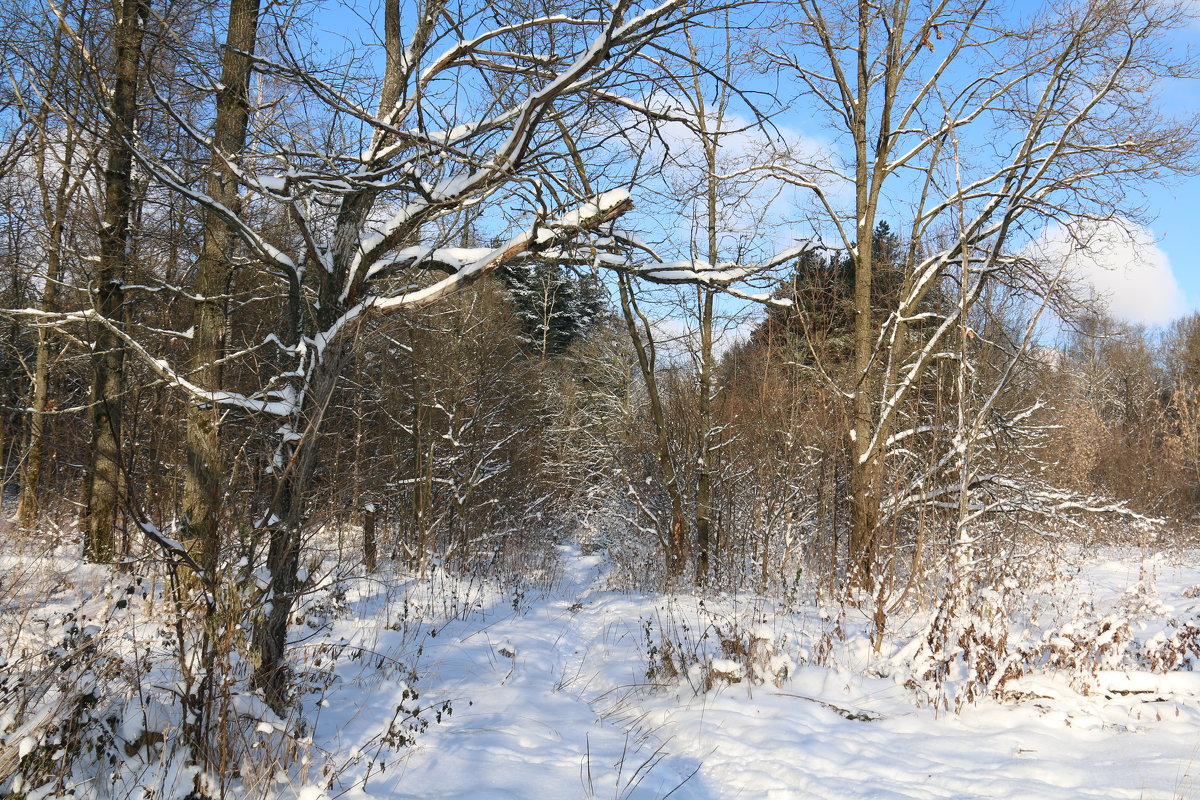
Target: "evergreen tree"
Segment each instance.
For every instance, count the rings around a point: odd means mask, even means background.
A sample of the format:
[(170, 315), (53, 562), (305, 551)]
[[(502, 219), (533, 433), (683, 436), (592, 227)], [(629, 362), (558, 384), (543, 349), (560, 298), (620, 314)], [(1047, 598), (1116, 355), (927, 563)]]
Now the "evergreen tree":
[(514, 302), (523, 340), (542, 357), (562, 354), (569, 346), (596, 326), (607, 310), (607, 298), (599, 278), (589, 273), (579, 274), (558, 264), (536, 263), (506, 265), (496, 272)]
[[(791, 350), (808, 351), (811, 343), (830, 363), (840, 363), (849, 358), (853, 325), (853, 292), (856, 270), (854, 255), (845, 251), (812, 249), (798, 256), (790, 281), (782, 282), (774, 296), (792, 300), (791, 307), (770, 307), (767, 317), (751, 334), (751, 347), (784, 346)], [(872, 295), (877, 313), (895, 306), (903, 284), (904, 268), (903, 242), (884, 220), (876, 225), (873, 240), (873, 256)]]

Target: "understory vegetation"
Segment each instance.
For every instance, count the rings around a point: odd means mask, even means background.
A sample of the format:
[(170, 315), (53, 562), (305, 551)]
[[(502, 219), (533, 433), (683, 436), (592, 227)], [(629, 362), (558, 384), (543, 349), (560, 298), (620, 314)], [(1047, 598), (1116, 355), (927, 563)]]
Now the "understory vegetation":
[(1143, 721), (1200, 725), (1200, 576), (1188, 568), (1200, 544), (1200, 314), (1152, 327), (1115, 317), (1080, 265), (1101, 261), (1134, 271), (1151, 260), (1146, 187), (1200, 171), (1195, 117), (1168, 114), (1160, 94), (1196, 75), (1177, 38), (1193, 24), (1189, 3), (1082, 0), (1022, 11), (985, 0), (907, 2), (475, 2), (385, 0), (375, 9), (252, 0), (23, 0), (0, 12), (5, 75), (0, 110), (0, 798), (287, 798), (458, 795), (473, 771), (454, 759), (527, 749), (514, 796), (658, 797), (711, 781), (696, 797), (768, 790), (690, 728), (693, 704), (786, 699), (832, 736), (847, 722), (884, 729), (905, 713), (930, 721), (1000, 706), (1121, 732)]

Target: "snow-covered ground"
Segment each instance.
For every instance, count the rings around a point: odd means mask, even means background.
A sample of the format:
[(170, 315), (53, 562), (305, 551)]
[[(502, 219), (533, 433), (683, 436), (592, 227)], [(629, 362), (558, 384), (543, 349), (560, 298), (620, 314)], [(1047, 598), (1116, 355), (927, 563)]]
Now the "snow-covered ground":
[[(291, 719), (281, 722), (235, 682), (228, 691), (243, 767), (227, 796), (276, 800), (400, 798), (1200, 798), (1200, 625), (1200, 568), (1194, 554), (1145, 556), (1133, 549), (1038, 556), (993, 577), (952, 614), (936, 615), (927, 598), (893, 609), (887, 634), (873, 648), (871, 610), (795, 594), (785, 603), (744, 595), (707, 597), (611, 591), (604, 557), (565, 543), (543, 561), (525, 565), (506, 581), (458, 577), (436, 569), (421, 577), (394, 572), (330, 582), (308, 600), (293, 631), (292, 661), (300, 696)], [(66, 669), (98, 699), (80, 713), (97, 722), (107, 762), (77, 761), (67, 780), (28, 795), (49, 798), (67, 785), (86, 798), (185, 797), (193, 772), (168, 745), (179, 736), (173, 696), (171, 610), (147, 581), (81, 564), (63, 547), (47, 556), (0, 555), (6, 597), (0, 634), (0, 769), (31, 752), (61, 759), (61, 743), (11, 698), (61, 714), (62, 701), (31, 695), (14, 670), (45, 652), (66, 654), (45, 684)], [(73, 638), (90, 660), (82, 663), (59, 644)], [(0, 773), (0, 792), (20, 788)]]
[[(538, 596), (449, 581), (390, 588), (386, 582), (358, 582), (347, 592), (344, 614), (308, 648), (341, 650), (335, 680), (317, 696), (312, 771), (292, 774), (280, 789), (303, 798), (786, 798), (1176, 798), (1200, 795), (1200, 676), (1181, 668), (1160, 677), (1138, 669), (1112, 670), (1084, 653), (1013, 681), (1008, 702), (982, 698), (954, 713), (935, 709), (894, 658), (906, 639), (900, 634), (874, 655), (851, 610), (839, 621), (800, 611), (784, 613), (752, 599), (639, 596), (605, 591), (603, 559), (561, 546), (561, 578)], [(1125, 551), (1090, 558), (1081, 570), (1058, 576), (1053, 604), (1061, 629), (1020, 634), (1055, 642), (1046, 652), (1070, 651), (1079, 608), (1087, 619), (1125, 623), (1134, 648), (1198, 613), (1200, 570)], [(735, 677), (757, 646), (762, 682), (722, 680), (711, 667)], [(410, 747), (385, 745), (388, 730), (414, 733)], [(726, 652), (743, 653), (743, 665), (722, 664), (721, 638)], [(422, 732), (406, 708), (430, 723)], [(664, 658), (661, 647), (672, 641), (677, 649)], [(673, 674), (667, 663), (681, 664), (683, 674)]]

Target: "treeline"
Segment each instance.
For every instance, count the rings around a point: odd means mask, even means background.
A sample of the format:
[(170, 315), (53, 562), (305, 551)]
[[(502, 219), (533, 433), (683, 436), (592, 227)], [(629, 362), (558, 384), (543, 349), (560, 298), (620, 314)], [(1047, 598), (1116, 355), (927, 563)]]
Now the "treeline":
[[(935, 95), (905, 82), (956, 61), (995, 11), (984, 2), (918, 14), (804, 5), (779, 30), (823, 72), (783, 55), (749, 5), (742, 26), (695, 28), (713, 9), (639, 10), (597, 50), (581, 22), (562, 43), (557, 83), (527, 67), (537, 36), (561, 37), (558, 17), (494, 20), (478, 9), (437, 7), (427, 23), (410, 23), (395, 3), (379, 22), (383, 72), (339, 73), (296, 45), (322, 22), (240, 1), (225, 7), (131, 2), (119, 7), (23, 5), (4, 18), (11, 59), (3, 194), (5, 338), (3, 464), (21, 528), (80, 518), (87, 557), (101, 562), (158, 549), (213, 581), (222, 564), (266, 561), (273, 576), (294, 573), (312, 529), (351, 524), (373, 502), (386, 553), (411, 559), (481, 557), (535, 519), (560, 530), (585, 519), (645, 548), (669, 578), (776, 581), (817, 557), (830, 581), (868, 587), (890, 548), (911, 546), (942, 516), (961, 534), (996, 511), (1018, 516), (1097, 506), (1071, 495), (1103, 494), (1149, 513), (1187, 517), (1183, 480), (1136, 476), (1171, 463), (1162, 448), (1184, 448), (1188, 399), (1180, 333), (1141, 345), (1156, 352), (1119, 385), (1093, 385), (1131, 344), (1129, 334), (1048, 350), (1045, 319), (1093, 326), (1059, 280), (1064, 268), (1010, 231), (1072, 212), (1078, 226), (1122, 224), (1110, 211), (1123, 182), (1190, 167), (1190, 123), (1164, 119), (1114, 156), (1110, 135), (1154, 105), (1145, 83), (1174, 73), (1154, 48), (1183, 18), (1170, 8), (1130, 10), (1127, 25), (1088, 5), (1060, 12), (1093, 33), (1087, 42), (1059, 38), (1033, 17), (1019, 48), (977, 47), (1009, 81), (1002, 92), (973, 88), (927, 130), (908, 123)], [(806, 103), (833, 108), (827, 149), (788, 140), (771, 115)], [(1014, 183), (1011, 160), (990, 163), (968, 132), (979, 117), (1008, 121), (1005, 136), (1031, 177)], [(856, 57), (876, 81), (857, 87), (823, 33), (840, 25), (876, 44)], [(899, 165), (927, 178), (911, 214), (885, 222), (881, 206), (912, 190)], [(1091, 111), (1064, 117), (1074, 100), (1041, 92), (1048, 77), (1093, 92)], [(913, 28), (911, 57), (901, 58), (878, 29), (895, 13)], [(753, 100), (742, 79), (769, 66), (786, 90)], [(506, 66), (465, 56), (491, 39), (506, 46)], [(807, 221), (777, 253), (768, 245), (793, 213)], [(719, 329), (767, 316), (733, 349)], [(663, 343), (663, 317), (689, 331), (682, 344)], [(654, 70), (631, 66), (644, 53), (662, 51)], [(1079, 60), (1047, 64), (1047, 53), (1079, 53)], [(1094, 70), (1111, 69), (1111, 81), (1095, 89)], [(402, 45), (426, 55), (420, 69)], [(838, 198), (830, 180), (855, 189)]]
[[(660, 325), (636, 326), (633, 341), (615, 298), (594, 274), (541, 266), (536, 272), (509, 271), (430, 310), (400, 316), (365, 332), (346, 374), (353, 376), (334, 395), (311, 491), (305, 528), (335, 532), (339, 559), (351, 565), (364, 559), (360, 527), (371, 507), (377, 556), (416, 566), (430, 559), (474, 570), (580, 531), (597, 546), (612, 548), (631, 584), (653, 587), (666, 579), (674, 493), (678, 494), (688, 563), (697, 559), (700, 335), (693, 329), (670, 337)], [(739, 312), (741, 331), (718, 341), (711, 390), (711, 436), (717, 440), (710, 476), (708, 572), (688, 571), (699, 582), (777, 590), (812, 569), (834, 586), (845, 572), (850, 521), (849, 404), (830, 384), (829, 376), (850, 371), (853, 265), (844, 253), (801, 256), (773, 293), (792, 305)], [(1044, 510), (1031, 489), (1053, 487), (1071, 504), (1164, 520), (1171, 535), (1188, 533), (1195, 519), (1200, 454), (1200, 316), (1185, 317), (1162, 330), (1124, 324), (1091, 310), (1060, 331), (1043, 329), (1021, 365), (1021, 379), (987, 421), (1000, 440), (985, 456), (989, 468), (1009, 482), (1028, 481), (1032, 493), (1000, 509), (1021, 518), (1021, 525), (1001, 526), (1012, 535)], [(89, 348), (34, 326), (12, 324), (5, 342), (3, 380), (6, 501), (30, 532), (69, 528), (87, 502)], [(126, 504), (118, 511), (114, 558), (158, 557), (128, 513), (170, 522), (180, 516), (185, 427), (183, 402), (171, 387), (131, 361), (120, 452)], [(231, 453), (222, 524), (235, 533), (223, 545), (224, 560), (257, 564), (265, 544), (253, 531), (268, 510), (276, 450), (259, 417), (230, 415), (223, 433)], [(926, 560), (949, 547), (954, 515), (929, 486), (917, 517), (899, 516), (885, 549), (909, 561), (921, 528), (931, 535)], [(998, 370), (1024, 334), (997, 308), (981, 306), (967, 334), (976, 368)], [(954, 429), (955, 363), (926, 373), (913, 416), (926, 428)], [(890, 477), (889, 494), (900, 503), (934, 456), (921, 430)], [(48, 341), (45, 413), (36, 429), (29, 368)], [(245, 345), (269, 335), (276, 308), (265, 304), (240, 316)], [(35, 306), (39, 301), (29, 267), (11, 272), (9, 307)], [(137, 325), (170, 330), (170, 311), (144, 304)], [(660, 351), (648, 380), (638, 364), (638, 349)], [(883, 223), (875, 239), (894, 249), (897, 239)], [(668, 300), (685, 314), (689, 299), (670, 289)], [(659, 458), (657, 402), (668, 460)], [(187, 340), (163, 332), (163, 349)], [(886, 268), (877, 296), (888, 295)]]

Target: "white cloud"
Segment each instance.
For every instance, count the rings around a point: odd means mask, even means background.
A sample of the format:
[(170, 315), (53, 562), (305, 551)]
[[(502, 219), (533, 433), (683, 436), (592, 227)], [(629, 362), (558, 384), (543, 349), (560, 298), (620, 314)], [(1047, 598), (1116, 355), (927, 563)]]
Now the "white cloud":
[(1128, 221), (1109, 221), (1069, 230), (1061, 225), (1053, 225), (1044, 230), (1030, 246), (1030, 250), (1054, 266), (1063, 265), (1068, 276), (1074, 279), (1085, 299), (1095, 299), (1104, 304), (1111, 315), (1126, 322), (1162, 325), (1187, 312), (1186, 298), (1175, 277), (1167, 254), (1157, 246), (1152, 231)]

